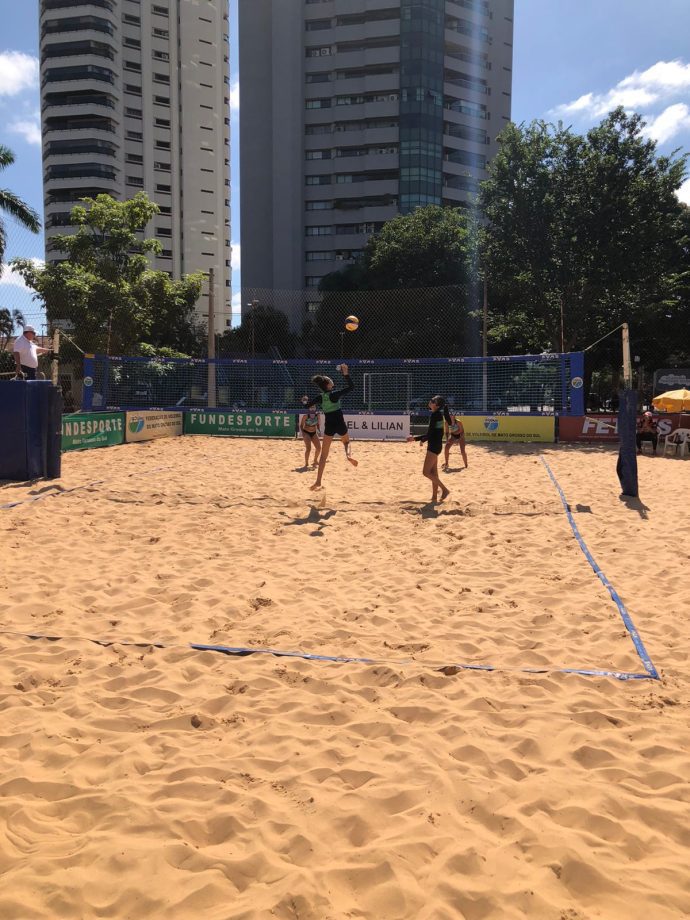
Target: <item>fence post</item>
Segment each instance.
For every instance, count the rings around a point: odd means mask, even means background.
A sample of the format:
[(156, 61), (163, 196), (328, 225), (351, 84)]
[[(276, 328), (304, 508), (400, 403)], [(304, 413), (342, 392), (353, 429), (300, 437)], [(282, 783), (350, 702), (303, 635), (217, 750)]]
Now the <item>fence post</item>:
[(53, 386), (58, 386), (59, 378), (59, 361), (58, 356), (60, 345), (60, 332), (58, 328), (53, 331), (52, 346), (53, 356), (51, 364), (51, 378)]
[(487, 340), (488, 332), (488, 283), (484, 278), (483, 315), (482, 354), (483, 358), (482, 371), (482, 408), (484, 413), (487, 413), (488, 401), (488, 367), (487, 363), (488, 349), (488, 344)]
[(216, 408), (216, 375), (215, 352), (215, 272), (213, 267), (210, 267), (209, 272), (208, 321), (208, 358), (207, 381), (207, 404), (208, 408)]

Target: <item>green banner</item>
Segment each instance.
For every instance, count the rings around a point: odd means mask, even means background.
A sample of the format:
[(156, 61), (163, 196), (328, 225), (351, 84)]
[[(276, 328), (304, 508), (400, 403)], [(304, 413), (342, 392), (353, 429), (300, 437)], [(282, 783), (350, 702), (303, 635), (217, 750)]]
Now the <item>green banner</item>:
[(125, 414), (121, 412), (107, 413), (69, 414), (62, 417), (62, 451), (76, 450), (117, 445), (124, 443), (125, 433)]
[(204, 411), (185, 412), (184, 421), (184, 433), (223, 436), (294, 437), (296, 430), (295, 414), (269, 412), (263, 413), (223, 412), (208, 410)]

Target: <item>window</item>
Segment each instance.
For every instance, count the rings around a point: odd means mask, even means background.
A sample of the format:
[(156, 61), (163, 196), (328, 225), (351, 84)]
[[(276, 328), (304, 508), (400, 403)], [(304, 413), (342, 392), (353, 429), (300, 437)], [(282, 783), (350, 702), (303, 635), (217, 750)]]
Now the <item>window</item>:
[(136, 108), (126, 107), (125, 110), (125, 116), (138, 119), (142, 119), (142, 110)]
[(331, 49), (330, 45), (326, 46), (307, 47), (305, 50), (305, 55), (307, 58), (324, 57), (331, 55)]
[(154, 72), (153, 77), (153, 82), (166, 84), (170, 84), (170, 79), (168, 75), (160, 73)]
[(309, 226), (305, 228), (305, 236), (321, 236), (332, 235), (333, 231), (333, 227), (329, 225), (318, 225), (316, 226)]
[(311, 252), (306, 252), (305, 257), (305, 261), (309, 262), (318, 261), (332, 261), (334, 257), (334, 253), (331, 251), (315, 251)]
[(321, 149), (317, 150), (306, 151), (306, 160), (316, 160), (331, 159), (331, 149)]
[(171, 216), (172, 214), (172, 210), (170, 206), (166, 205), (160, 205), (159, 207), (159, 211), (161, 215), (167, 216)]
[(322, 72), (310, 73), (306, 74), (306, 83), (309, 84), (321, 83), (330, 82), (332, 78), (331, 71), (324, 71)]
[(323, 123), (321, 124), (305, 126), (305, 135), (310, 136), (324, 134), (332, 134), (332, 127), (331, 123)]
[(129, 14), (123, 14), (123, 22), (126, 24), (136, 25), (140, 25), (140, 17), (135, 15)]
[(154, 122), (156, 126), (161, 127), (170, 127), (170, 120), (162, 118), (155, 118)]
[(154, 14), (166, 17), (168, 16), (168, 9), (159, 5), (152, 5), (152, 11)]
[(129, 60), (124, 61), (123, 69), (128, 71), (141, 72), (141, 64)]
[(157, 28), (153, 28), (152, 33), (154, 37), (169, 38), (169, 32), (167, 29)]
[(141, 47), (141, 44), (139, 40), (134, 38), (128, 37), (127, 36), (123, 38), (123, 46), (137, 49)]
[(157, 140), (156, 139), (155, 146), (157, 149), (170, 150), (171, 144), (169, 141)]
[(158, 171), (164, 171), (171, 172), (171, 164), (160, 161), (154, 161), (154, 169)]
[(155, 50), (152, 53), (154, 59), (165, 61), (169, 61), (169, 53), (163, 51)]
[(306, 100), (306, 109), (315, 109), (330, 108), (332, 103), (330, 98), (324, 98), (320, 99), (314, 99)]
[(168, 249), (163, 249), (159, 257), (159, 258), (166, 259), (172, 259), (172, 251)]
[(332, 209), (333, 205), (332, 201), (318, 200), (313, 201), (307, 201), (305, 204), (305, 210), (308, 211), (329, 210)]
[(126, 176), (126, 184), (130, 186), (141, 187), (144, 185), (143, 178), (131, 176)]
[(305, 276), (305, 287), (310, 288), (317, 288), (321, 280), (321, 276)]
[(85, 79), (96, 80), (109, 83), (114, 84), (115, 80), (113, 71), (108, 68), (95, 65), (86, 64), (61, 67), (54, 67), (45, 71), (44, 78), (44, 83), (69, 81)]
[(143, 157), (142, 155), (130, 153), (126, 155), (126, 162), (136, 164), (143, 164)]
[(142, 94), (141, 87), (135, 85), (129, 84), (125, 84), (125, 93), (135, 95), (141, 96)]
[(159, 236), (172, 237), (172, 232), (170, 228), (156, 227), (156, 235)]
[(171, 185), (159, 184), (157, 183), (155, 187), (157, 192), (160, 192), (168, 194), (171, 193)]
[(170, 103), (170, 98), (158, 95), (154, 95), (154, 104), (158, 105), (167, 106), (169, 107)]
[(324, 176), (307, 176), (304, 183), (308, 186), (327, 185), (331, 184), (331, 175), (326, 175)]
[(313, 31), (326, 30), (331, 28), (331, 19), (316, 19), (314, 20), (307, 20), (305, 23), (305, 31)]

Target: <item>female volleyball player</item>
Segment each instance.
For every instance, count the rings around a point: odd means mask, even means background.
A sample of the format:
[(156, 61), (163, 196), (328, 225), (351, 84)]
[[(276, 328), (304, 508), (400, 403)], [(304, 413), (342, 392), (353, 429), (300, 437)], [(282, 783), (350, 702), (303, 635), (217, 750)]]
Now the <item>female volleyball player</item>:
[(451, 447), (455, 444), (459, 446), (462, 456), (465, 470), (468, 466), (464, 427), (459, 416), (452, 415), (452, 422), (446, 425), (446, 433), (447, 437), (444, 451), (445, 459), (442, 469), (447, 472), (449, 468), (449, 456)]
[(321, 488), (324, 469), (329, 453), (332, 440), (336, 435), (340, 435), (345, 451), (346, 458), (354, 467), (358, 465), (357, 461), (351, 456), (351, 445), (347, 427), (339, 400), (354, 388), (347, 365), (343, 363), (337, 367), (343, 375), (346, 385), (338, 390), (334, 390), (334, 382), (330, 377), (323, 375), (315, 375), (311, 380), (322, 390), (321, 394), (308, 401), (307, 407), (315, 406), (323, 412), (325, 418), (323, 442), (318, 467), (316, 482), (311, 487), (311, 491)]
[[(307, 407), (300, 423), (300, 429), (305, 445), (305, 468), (309, 466), (309, 461), (312, 444), (314, 447), (314, 454), (313, 469), (317, 466), (321, 449), (321, 443), (319, 437), (319, 420), (318, 409), (313, 405)], [(308, 397), (303, 397), (303, 402), (308, 403)]]
[(432, 502), (436, 502), (438, 497), (438, 490), (441, 489), (441, 502), (449, 495), (449, 491), (440, 480), (438, 474), (438, 457), (441, 453), (443, 446), (444, 421), (450, 426), (452, 420), (445, 399), (437, 395), (430, 400), (428, 406), (431, 411), (428, 429), (426, 433), (417, 437), (410, 435), (407, 440), (412, 441), (426, 442), (427, 450), (423, 467), (423, 475), (432, 482)]

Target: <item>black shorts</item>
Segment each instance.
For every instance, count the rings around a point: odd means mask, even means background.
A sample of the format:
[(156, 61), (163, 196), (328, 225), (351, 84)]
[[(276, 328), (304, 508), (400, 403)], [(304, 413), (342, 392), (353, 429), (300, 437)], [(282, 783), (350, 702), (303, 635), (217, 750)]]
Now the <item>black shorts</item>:
[(443, 446), (442, 441), (433, 440), (435, 441), (427, 441), (427, 452), (437, 455), (441, 454)]
[(325, 414), (325, 418), (324, 435), (332, 437), (339, 434), (342, 437), (348, 434), (348, 428), (342, 410), (337, 410)]
[(37, 380), (37, 369), (28, 367), (21, 364), (21, 369), (24, 374), (26, 379), (31, 380)]
[(318, 431), (316, 430), (311, 431), (303, 428), (302, 431), (303, 435), (305, 435), (313, 439), (315, 437), (318, 435)]

